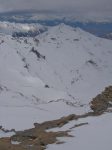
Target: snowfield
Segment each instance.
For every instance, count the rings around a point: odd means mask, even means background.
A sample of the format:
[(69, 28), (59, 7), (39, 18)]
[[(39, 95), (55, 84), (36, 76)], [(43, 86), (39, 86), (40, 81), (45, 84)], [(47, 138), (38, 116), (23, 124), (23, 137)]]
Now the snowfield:
[[(112, 85), (112, 44), (111, 40), (102, 39), (94, 36), (78, 28), (72, 28), (63, 24), (49, 28), (48, 30), (34, 38), (30, 37), (15, 38), (8, 34), (4, 33), (0, 33), (0, 125), (7, 129), (24, 130), (33, 127), (33, 122), (43, 122), (49, 120), (53, 120), (73, 113), (82, 114), (89, 111), (89, 102), (107, 86)], [(79, 122), (87, 122), (90, 124), (72, 130), (72, 134), (76, 137), (64, 139), (67, 143), (60, 145), (49, 145), (48, 148), (53, 150), (57, 149), (62, 150), (74, 150), (75, 148), (79, 150), (94, 150), (92, 149), (101, 150), (111, 150), (111, 141), (112, 137), (111, 130), (112, 123), (111, 118), (111, 114), (106, 114), (100, 117), (90, 117), (76, 121)], [(67, 126), (67, 130), (76, 122), (74, 121)], [(29, 27), (26, 26), (21, 28), (28, 31)], [(0, 131), (0, 138), (4, 134)], [(0, 29), (2, 32), (2, 26)]]
[[(47, 149), (50, 150), (68, 150), (68, 149), (72, 150), (76, 149), (81, 150), (95, 150), (93, 149), (100, 150), (106, 150), (104, 149), (110, 150), (111, 148), (111, 141), (112, 137), (111, 126), (112, 128), (111, 114), (104, 114), (106, 115), (94, 118), (89, 117), (89, 118), (79, 120), (79, 121), (74, 122), (74, 121), (68, 125), (64, 127), (60, 130), (65, 130), (70, 128), (74, 126), (74, 124), (83, 123), (88, 122), (88, 125), (87, 125), (80, 127), (72, 129), (72, 132), (71, 132), (74, 137), (70, 138), (60, 138), (60, 140), (65, 142), (67, 143), (61, 144), (57, 144), (49, 145)], [(59, 128), (58, 130), (54, 130), (56, 131), (60, 131)], [(54, 131), (53, 129), (52, 131)]]

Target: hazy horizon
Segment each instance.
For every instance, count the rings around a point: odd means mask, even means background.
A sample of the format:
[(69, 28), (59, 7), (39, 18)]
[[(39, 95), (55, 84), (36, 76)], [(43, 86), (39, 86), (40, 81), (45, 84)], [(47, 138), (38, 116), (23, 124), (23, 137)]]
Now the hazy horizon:
[(69, 13), (67, 14), (74, 13), (76, 15), (81, 16), (100, 17), (111, 17), (112, 15), (112, 7), (111, 9), (112, 4), (112, 0), (77, 0), (56, 0), (58, 1), (50, 0), (15, 0), (0, 0), (0, 12), (2, 13), (11, 12), (20, 11), (18, 12), (25, 11), (29, 12), (34, 10), (35, 11), (47, 11), (52, 12)]

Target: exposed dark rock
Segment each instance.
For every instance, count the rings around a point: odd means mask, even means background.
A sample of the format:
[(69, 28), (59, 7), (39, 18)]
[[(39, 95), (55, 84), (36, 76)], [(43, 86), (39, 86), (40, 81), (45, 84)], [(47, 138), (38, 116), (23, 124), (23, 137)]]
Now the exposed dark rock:
[(51, 38), (51, 40), (56, 41), (56, 38)]
[(1, 39), (0, 44), (4, 43), (4, 40), (2, 40)]
[(91, 65), (97, 66), (97, 63), (93, 60), (89, 60), (85, 63), (89, 64), (93, 64)]
[(70, 129), (76, 128), (81, 126), (88, 125), (88, 122), (84, 123), (77, 124), (75, 125), (71, 128)]
[(45, 88), (50, 88), (49, 85), (48, 86), (46, 83)]
[(102, 113), (106, 111), (109, 107), (112, 107), (112, 86), (110, 86), (106, 88), (105, 89), (102, 93), (98, 95), (94, 98), (93, 99), (91, 103), (91, 108), (94, 112), (98, 113), (96, 112), (101, 112)]
[(79, 41), (79, 39), (75, 39), (72, 41)]
[(45, 56), (41, 54), (36, 50), (34, 48), (33, 46), (30, 52), (32, 52), (36, 55), (38, 59), (44, 59), (45, 61)]
[(40, 41), (36, 38), (33, 39), (37, 46), (38, 46), (38, 45)]
[(26, 40), (25, 38), (24, 43), (28, 44), (27, 38)]

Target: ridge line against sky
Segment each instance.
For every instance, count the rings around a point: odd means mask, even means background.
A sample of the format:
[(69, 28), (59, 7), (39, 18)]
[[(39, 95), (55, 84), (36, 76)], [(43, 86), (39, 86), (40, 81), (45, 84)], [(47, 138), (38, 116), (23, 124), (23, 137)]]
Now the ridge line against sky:
[(112, 16), (112, 0), (0, 0), (0, 12), (14, 11), (29, 10), (38, 10), (36, 11), (43, 10), (56, 11), (70, 13), (76, 13), (74, 14), (81, 16), (79, 15), (96, 16), (102, 16), (107, 17)]

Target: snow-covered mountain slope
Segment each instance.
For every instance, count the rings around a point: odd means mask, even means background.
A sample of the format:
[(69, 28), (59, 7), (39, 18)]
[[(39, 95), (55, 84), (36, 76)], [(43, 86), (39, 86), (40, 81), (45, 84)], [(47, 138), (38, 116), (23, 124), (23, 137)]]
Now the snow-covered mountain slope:
[[(74, 29), (64, 25), (64, 24), (59, 25), (61, 26), (57, 26), (51, 29), (40, 37), (39, 40), (40, 41), (38, 45), (37, 50), (41, 53), (46, 56), (47, 65), (55, 72), (55, 75), (50, 75), (50, 72), (47, 80), (49, 85), (55, 88), (66, 91), (68, 94), (76, 100), (80, 101), (83, 103), (87, 102), (103, 88), (107, 85), (112, 83), (111, 77), (112, 73), (112, 51), (111, 47), (112, 47), (111, 41), (98, 38), (86, 32), (85, 32), (78, 28), (74, 30)], [(52, 81), (51, 76), (55, 76), (55, 80), (53, 79)], [(46, 80), (42, 74), (42, 72), (40, 76)]]
[[(82, 29), (77, 28), (75, 29), (63, 24), (55, 27), (49, 28), (49, 30), (42, 34), (34, 38), (29, 37), (23, 38), (15, 38), (10, 35), (4, 34), (0, 34), (0, 116), (1, 120), (0, 124), (7, 128), (11, 128), (22, 129), (28, 128), (32, 126), (34, 122), (39, 122), (54, 119), (59, 117), (65, 115), (76, 112), (80, 113), (83, 111), (87, 111), (87, 106), (92, 98), (98, 94), (99, 92), (103, 90), (105, 86), (112, 84), (112, 44), (110, 40), (101, 39), (81, 30)], [(18, 122), (15, 121), (18, 115)]]

